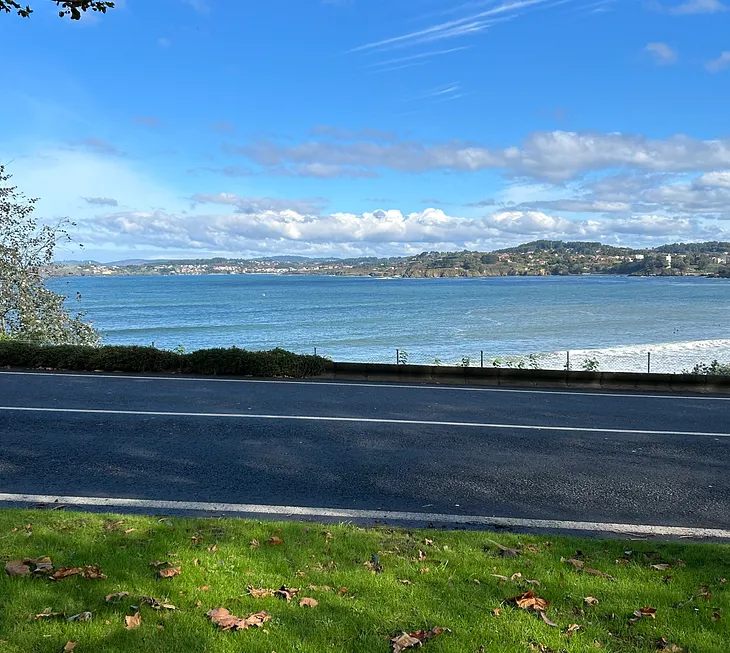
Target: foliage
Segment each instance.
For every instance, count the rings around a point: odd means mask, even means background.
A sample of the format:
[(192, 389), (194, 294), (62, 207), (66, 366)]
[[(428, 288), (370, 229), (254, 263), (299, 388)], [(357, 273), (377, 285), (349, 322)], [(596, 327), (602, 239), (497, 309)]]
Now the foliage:
[[(33, 575), (11, 576), (0, 570), (0, 649), (3, 653), (58, 652), (69, 642), (77, 642), (76, 653), (186, 653), (295, 652), (388, 653), (393, 637), (440, 627), (450, 630), (412, 650), (451, 653), (486, 651), (509, 653), (568, 651), (575, 653), (683, 651), (698, 653), (726, 652), (730, 601), (730, 545), (719, 543), (665, 542), (465, 531), (371, 528), (349, 525), (233, 519), (190, 519), (30, 510), (0, 510), (1, 567), (13, 560), (34, 559)], [(221, 608), (243, 618), (272, 616), (263, 627), (231, 632), (214, 625), (207, 613), (222, 614)], [(85, 570), (98, 567), (106, 578), (78, 574), (51, 582), (46, 566)], [(160, 580), (157, 562), (180, 568), (180, 573)], [(303, 597), (316, 599), (317, 607), (305, 608), (299, 604)], [(369, 566), (374, 553), (379, 559), (379, 572)], [(86, 612), (92, 613), (88, 620), (68, 619)]]
[(28, 199), (13, 186), (8, 185), (10, 177), (0, 165), (0, 336), (36, 342), (59, 344), (64, 343), (91, 345), (98, 344), (99, 338), (93, 326), (83, 321), (83, 314), (71, 315), (64, 303), (66, 298), (47, 289), (44, 284), (47, 267), (52, 264), (55, 247), (60, 242), (70, 241), (66, 228), (71, 224), (66, 219), (55, 225), (40, 226), (33, 214), (37, 199)]
[(400, 349), (402, 350), (398, 350), (397, 355), (397, 364), (402, 365), (407, 365), (408, 363), (408, 352), (405, 350)]
[(710, 363), (701, 363), (696, 365), (690, 370), (684, 370), (683, 373), (688, 374), (712, 376), (730, 376), (730, 364), (722, 364), (717, 360), (715, 360)]
[(3, 339), (0, 343), (0, 366), (87, 371), (101, 370), (106, 371), (169, 373), (181, 372), (194, 374), (300, 378), (319, 375), (324, 371), (325, 360), (317, 356), (295, 354), (282, 349), (254, 352), (236, 348), (200, 350), (184, 354), (150, 347), (128, 346), (105, 346), (101, 347), (66, 345), (49, 346)]
[(595, 372), (599, 371), (600, 363), (597, 358), (588, 358), (583, 361), (582, 368), (583, 371), (591, 372)]
[[(108, 0), (49, 0), (57, 5), (59, 17), (69, 16), (73, 20), (80, 20), (83, 14), (87, 11), (93, 11), (102, 13), (106, 13), (108, 9), (114, 8), (115, 2)], [(16, 11), (18, 16), (28, 18), (33, 13), (33, 9), (28, 5), (25, 6), (16, 0), (0, 0), (0, 12), (10, 13), (12, 11)]]

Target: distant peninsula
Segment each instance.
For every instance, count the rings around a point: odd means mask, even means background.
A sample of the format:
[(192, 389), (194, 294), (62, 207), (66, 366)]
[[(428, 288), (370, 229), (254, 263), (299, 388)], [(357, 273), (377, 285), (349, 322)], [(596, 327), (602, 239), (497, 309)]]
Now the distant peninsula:
[(487, 252), (470, 251), (452, 252), (424, 252), (415, 256), (380, 258), (369, 257), (344, 259), (289, 256), (248, 259), (219, 258), (178, 260), (129, 260), (106, 264), (93, 261), (69, 261), (55, 263), (47, 269), (50, 276), (108, 276), (244, 274), (325, 275), (391, 278), (438, 278), (571, 275), (597, 274), (647, 276), (704, 276), (730, 278), (730, 242), (678, 243), (643, 249), (605, 245), (599, 242), (573, 242), (538, 240), (510, 248)]

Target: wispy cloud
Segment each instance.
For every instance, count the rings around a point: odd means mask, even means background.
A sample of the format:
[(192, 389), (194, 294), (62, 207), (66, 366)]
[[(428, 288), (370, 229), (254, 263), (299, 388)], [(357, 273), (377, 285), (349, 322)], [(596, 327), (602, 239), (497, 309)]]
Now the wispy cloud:
[(236, 127), (231, 123), (226, 121), (222, 121), (211, 124), (210, 128), (215, 132), (226, 133), (232, 133), (236, 131)]
[(680, 4), (667, 9), (668, 12), (676, 15), (710, 14), (727, 11), (728, 7), (718, 0), (687, 0)]
[(95, 137), (89, 137), (78, 140), (69, 143), (72, 149), (78, 149), (90, 151), (102, 154), (121, 155), (122, 153), (116, 146), (111, 143)]
[(349, 53), (377, 50), (379, 51), (402, 47), (408, 47), (481, 32), (496, 23), (515, 18), (520, 10), (534, 6), (548, 3), (550, 0), (517, 0), (504, 3), (498, 6), (457, 19), (441, 23), (424, 29), (366, 44), (350, 49)]
[(161, 122), (158, 118), (151, 116), (134, 116), (133, 119), (134, 122), (145, 125), (149, 127), (156, 128), (161, 126)]
[(83, 197), (82, 199), (88, 204), (93, 206), (108, 207), (118, 207), (118, 202), (115, 198), (96, 197)]
[(455, 95), (461, 88), (461, 84), (457, 82), (452, 84), (437, 87), (422, 94), (410, 97), (405, 100), (407, 102), (421, 100), (432, 98), (436, 98)]
[(670, 65), (676, 63), (678, 59), (677, 52), (665, 43), (659, 42), (654, 42), (646, 45), (644, 50), (651, 55), (657, 65)]
[(728, 68), (730, 68), (730, 51), (723, 51), (719, 57), (715, 59), (709, 61), (705, 64), (705, 68), (709, 71), (715, 73), (719, 72)]
[(390, 59), (370, 64), (365, 68), (372, 68), (388, 66), (416, 60), (424, 59), (443, 55), (466, 50), (471, 49), (472, 46), (462, 46), (446, 49), (429, 51), (409, 56)]
[(211, 8), (209, 0), (180, 0), (185, 4), (189, 6), (196, 11), (201, 14), (205, 14), (210, 12)]

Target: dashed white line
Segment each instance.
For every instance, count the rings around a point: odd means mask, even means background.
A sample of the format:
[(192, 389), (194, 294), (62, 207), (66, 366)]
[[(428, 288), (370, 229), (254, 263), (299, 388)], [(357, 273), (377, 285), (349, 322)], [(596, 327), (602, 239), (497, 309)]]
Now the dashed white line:
[(730, 539), (730, 530), (719, 529), (654, 525), (539, 519), (530, 519), (490, 516), (480, 516), (394, 511), (354, 510), (349, 509), (228, 503), (174, 501), (127, 498), (68, 496), (0, 493), (0, 503), (27, 504), (56, 504), (83, 507), (122, 508), (146, 510), (167, 510), (248, 515), (265, 515), (269, 516), (367, 520), (386, 522), (413, 522), (421, 524), (467, 525), (493, 527), (580, 531), (599, 533), (611, 533), (629, 536), (664, 536), (698, 538)]
[(616, 434), (670, 436), (697, 436), (721, 438), (730, 438), (730, 433), (628, 429), (619, 429), (541, 425), (467, 422), (427, 420), (415, 420), (384, 418), (354, 417), (233, 413), (181, 412), (173, 411), (148, 411), (46, 407), (32, 407), (0, 406), (0, 411), (42, 413), (115, 415), (149, 417), (173, 417), (264, 420), (359, 423), (411, 425), (422, 426), (446, 426), (450, 427), (510, 430)]
[(534, 394), (594, 397), (657, 399), (711, 401), (730, 401), (730, 397), (724, 396), (683, 395), (669, 394), (640, 394), (629, 391), (622, 393), (618, 391), (614, 393), (609, 392), (549, 390), (454, 386), (450, 385), (414, 384), (401, 384), (387, 383), (303, 380), (296, 380), (215, 378), (182, 376), (142, 376), (121, 374), (88, 373), (3, 371), (0, 376), (26, 375), (31, 376), (52, 376), (58, 378), (112, 379), (154, 381), (219, 383), (270, 384), (345, 387), (357, 387), (419, 390), (437, 390), (461, 392), (503, 393), (518, 394)]

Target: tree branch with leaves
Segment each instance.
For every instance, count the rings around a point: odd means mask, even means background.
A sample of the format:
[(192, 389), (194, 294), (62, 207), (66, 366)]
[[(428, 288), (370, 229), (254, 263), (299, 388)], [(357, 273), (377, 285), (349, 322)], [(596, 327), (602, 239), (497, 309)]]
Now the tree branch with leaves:
[(0, 339), (9, 338), (48, 344), (70, 344), (97, 345), (101, 341), (93, 325), (84, 321), (82, 313), (72, 314), (65, 306), (66, 297), (48, 289), (45, 284), (48, 270), (53, 264), (55, 248), (59, 243), (71, 241), (67, 228), (73, 225), (67, 218), (54, 225), (40, 225), (34, 215), (36, 200), (27, 198), (14, 186), (9, 185), (11, 176), (5, 172), (4, 166), (0, 165)]
[[(73, 20), (80, 20), (85, 12), (92, 11), (106, 13), (108, 9), (114, 9), (115, 3), (109, 0), (49, 0), (56, 5), (60, 17), (69, 17)], [(19, 17), (28, 18), (33, 13), (33, 9), (29, 5), (13, 0), (0, 0), (0, 12), (10, 13), (15, 11)]]

